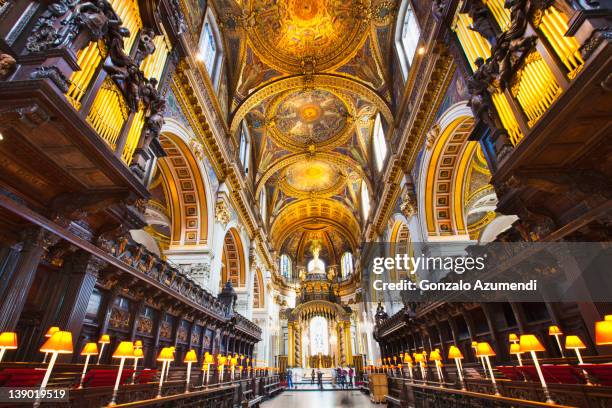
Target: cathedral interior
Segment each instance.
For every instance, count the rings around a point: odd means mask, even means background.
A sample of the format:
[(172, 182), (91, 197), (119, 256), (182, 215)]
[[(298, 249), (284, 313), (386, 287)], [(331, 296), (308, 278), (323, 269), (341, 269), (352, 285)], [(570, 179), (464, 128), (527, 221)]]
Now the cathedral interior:
[[(612, 1), (573, 0), (0, 0), (0, 406), (146, 407), (373, 407), (376, 402), (399, 407), (610, 407), (612, 399)], [(482, 281), (493, 282), (491, 289), (475, 290)]]

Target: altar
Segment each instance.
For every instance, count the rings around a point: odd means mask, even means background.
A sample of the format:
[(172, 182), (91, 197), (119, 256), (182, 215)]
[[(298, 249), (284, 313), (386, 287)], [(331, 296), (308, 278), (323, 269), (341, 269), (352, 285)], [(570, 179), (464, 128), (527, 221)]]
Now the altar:
[[(312, 368), (291, 368), (293, 375), (293, 382), (296, 383), (311, 383)], [(334, 368), (323, 368), (319, 370), (323, 373), (323, 381), (328, 382), (335, 378), (335, 373)], [(317, 381), (317, 375), (318, 369), (315, 369), (315, 384)]]

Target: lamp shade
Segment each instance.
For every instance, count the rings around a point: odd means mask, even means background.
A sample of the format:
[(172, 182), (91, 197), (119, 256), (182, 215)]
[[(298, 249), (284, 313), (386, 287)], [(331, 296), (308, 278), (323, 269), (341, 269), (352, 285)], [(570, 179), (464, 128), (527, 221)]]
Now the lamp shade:
[(405, 353), (403, 357), (403, 363), (406, 364), (411, 364), (412, 362), (412, 360), (409, 354), (407, 353)]
[(141, 340), (136, 340), (134, 343), (134, 347), (137, 348), (142, 348), (143, 346), (143, 344)]
[(73, 352), (72, 334), (67, 331), (57, 331), (44, 343), (40, 349), (40, 352), (51, 353), (55, 352), (61, 354), (68, 354)]
[(60, 331), (60, 328), (56, 326), (53, 326), (49, 328), (45, 335), (46, 338), (51, 337), (55, 332)]
[(135, 348), (134, 351), (133, 358), (135, 359), (139, 359), (144, 357), (144, 353), (142, 349), (143, 348)]
[(514, 333), (510, 333), (509, 336), (509, 341), (512, 342), (518, 342), (519, 340), (518, 336)]
[(0, 335), (0, 347), (2, 347), (5, 349), (17, 349), (18, 343), (17, 338), (17, 334), (14, 332), (2, 332)]
[(422, 354), (418, 353), (414, 353), (414, 358), (415, 362), (419, 363), (424, 361), (424, 356)]
[(599, 345), (612, 345), (612, 320), (605, 320), (596, 322), (595, 326), (595, 330), (596, 344)]
[(605, 315), (604, 320), (607, 321), (612, 321), (612, 314), (608, 315)]
[(81, 352), (80, 355), (84, 356), (89, 355), (98, 355), (98, 349), (97, 344), (93, 342), (88, 342), (90, 343), (86, 343)]
[(110, 342), (110, 336), (107, 334), (103, 334), (98, 341), (98, 343), (103, 344), (109, 344)]
[(566, 337), (565, 342), (565, 348), (568, 349), (585, 349), (586, 347), (582, 341), (578, 336), (574, 335), (570, 335)]
[(491, 356), (495, 356), (496, 354), (488, 342), (481, 342), (477, 344), (476, 350), (476, 354), (478, 357)]
[(184, 359), (184, 363), (190, 363), (188, 362), (195, 363), (193, 362), (197, 363), (197, 356), (195, 350), (189, 350), (186, 354)]
[(214, 362), (214, 358), (213, 355), (208, 352), (206, 352), (204, 358), (204, 363), (207, 364), (212, 364)]
[(537, 352), (545, 351), (545, 349), (538, 339), (535, 335), (528, 334), (526, 335), (520, 335), (520, 352), (530, 352), (532, 351)]
[(435, 350), (431, 352), (429, 357), (430, 361), (441, 361), (442, 359), (441, 355), (440, 354), (437, 350)]
[(157, 358), (157, 361), (174, 361), (173, 352), (169, 347), (164, 347), (160, 352)]
[(454, 359), (459, 358), (457, 359), (462, 359), (464, 358), (459, 348), (453, 345), (449, 349), (448, 358), (450, 359)]
[(520, 348), (520, 344), (516, 343), (514, 343), (510, 345), (510, 354), (520, 354), (522, 353)]
[(227, 361), (227, 357), (226, 357), (222, 355), (218, 355), (217, 361), (218, 359), (218, 364), (222, 366), (225, 365)]
[(134, 345), (132, 342), (128, 341), (122, 341), (117, 347), (115, 351), (112, 356), (114, 358), (133, 358), (134, 356)]
[(476, 348), (478, 343), (477, 341), (472, 341), (471, 346), (472, 348)]
[(548, 334), (552, 336), (553, 335), (562, 335), (563, 333), (558, 326), (554, 325), (551, 325), (549, 328)]

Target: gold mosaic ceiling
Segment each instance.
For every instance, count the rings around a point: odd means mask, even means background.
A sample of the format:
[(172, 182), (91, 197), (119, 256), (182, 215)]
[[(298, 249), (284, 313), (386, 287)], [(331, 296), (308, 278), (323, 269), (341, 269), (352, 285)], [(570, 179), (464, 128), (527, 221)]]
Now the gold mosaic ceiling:
[(338, 191), (345, 184), (345, 178), (338, 166), (327, 161), (315, 159), (296, 162), (286, 167), (283, 172), (284, 174), (281, 180), (281, 189), (288, 195), (296, 197), (314, 195), (322, 196), (325, 195), (330, 195)]
[(350, 53), (358, 48), (363, 39), (368, 24), (358, 16), (363, 2), (355, 0), (254, 0), (252, 5), (254, 25), (249, 32), (249, 38), (253, 45), (254, 50), (261, 59), (274, 68), (287, 73), (301, 73), (314, 67), (318, 70), (326, 70), (342, 64)]

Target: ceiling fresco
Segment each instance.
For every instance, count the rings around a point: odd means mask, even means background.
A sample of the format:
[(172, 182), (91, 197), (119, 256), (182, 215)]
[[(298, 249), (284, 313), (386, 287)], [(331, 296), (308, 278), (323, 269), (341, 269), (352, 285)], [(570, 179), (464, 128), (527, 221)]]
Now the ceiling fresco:
[(344, 62), (348, 54), (359, 48), (368, 27), (367, 23), (359, 14), (362, 3), (356, 0), (290, 0), (286, 1), (266, 0), (256, 0), (252, 2), (251, 15), (254, 24), (249, 30), (249, 39), (260, 58), (272, 67), (287, 73), (300, 73), (307, 71), (330, 69)]
[(375, 115), (380, 112), (391, 127), (393, 119), (390, 107), (389, 58), (392, 41), (392, 28), (397, 9), (397, 1), (381, 0), (252, 0), (230, 5), (227, 0), (217, 0), (226, 44), (231, 48), (230, 71), (232, 107), (230, 131), (236, 134), (243, 120), (247, 125), (253, 148), (252, 170), (255, 196), (265, 189), (269, 208), (267, 224), (276, 250), (298, 256), (298, 262), (309, 256), (308, 249), (314, 240), (320, 240), (329, 263), (345, 249), (356, 249), (364, 222), (361, 209), (360, 190), (365, 183), (372, 192), (371, 180), (374, 166), (372, 154), (372, 132)]
[(321, 89), (313, 90), (305, 90), (293, 91), (286, 95), (280, 95), (270, 107), (270, 120), (267, 127), (279, 145), (298, 151), (313, 145), (320, 149), (335, 142), (342, 142), (339, 138), (348, 135), (353, 117), (349, 114), (348, 101), (344, 101), (338, 96), (329, 91)]

